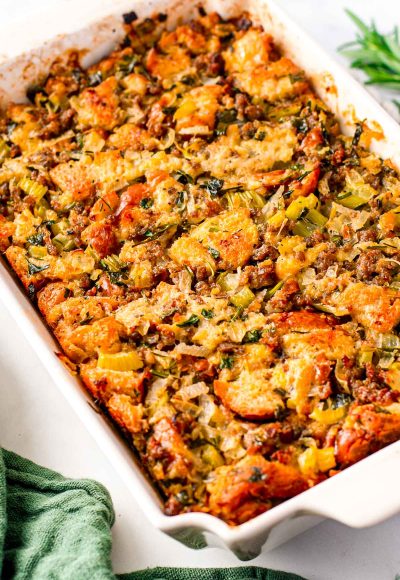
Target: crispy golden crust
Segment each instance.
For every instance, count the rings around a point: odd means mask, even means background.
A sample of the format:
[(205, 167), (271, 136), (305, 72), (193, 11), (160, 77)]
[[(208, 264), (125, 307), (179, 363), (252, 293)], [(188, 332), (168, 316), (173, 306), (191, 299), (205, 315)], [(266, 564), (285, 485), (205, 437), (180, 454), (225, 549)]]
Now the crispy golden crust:
[(400, 418), (399, 414), (392, 414), (383, 408), (374, 409), (372, 405), (364, 405), (366, 406), (353, 408), (346, 418), (338, 434), (336, 445), (336, 453), (338, 461), (343, 467), (354, 463), (400, 438)]
[(384, 162), (365, 148), (373, 135), (364, 122), (352, 137), (341, 136), (337, 120), (313, 91), (303, 71), (275, 47), (273, 39), (244, 15), (224, 22), (215, 12), (167, 32), (162, 17), (126, 25), (125, 45), (84, 71), (76, 53), (55, 62), (43, 84), (28, 93), (32, 103), (11, 105), (0, 120), (0, 248), (59, 341), (65, 362), (75, 369), (96, 402), (124, 432), (164, 496), (166, 514), (195, 510), (213, 514), (233, 525), (240, 524), (400, 438), (400, 180), (389, 161)]
[(284, 499), (294, 496), (308, 488), (307, 482), (298, 470), (289, 465), (273, 461), (267, 461), (262, 455), (252, 455), (241, 460), (233, 466), (225, 466), (217, 468), (207, 488), (210, 494), (210, 507), (212, 512), (224, 518), (230, 523), (239, 524), (265, 511), (271, 507), (271, 499)]

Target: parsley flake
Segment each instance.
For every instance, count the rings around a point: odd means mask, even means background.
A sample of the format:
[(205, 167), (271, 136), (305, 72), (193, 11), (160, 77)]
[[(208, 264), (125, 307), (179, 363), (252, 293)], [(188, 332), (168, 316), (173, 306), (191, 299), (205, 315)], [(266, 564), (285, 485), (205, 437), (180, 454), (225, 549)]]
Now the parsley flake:
[(234, 358), (231, 356), (226, 356), (221, 359), (220, 365), (220, 369), (232, 369), (232, 367), (234, 363)]
[(153, 200), (150, 198), (142, 198), (139, 204), (141, 208), (145, 209), (149, 209), (153, 204)]
[(246, 332), (242, 340), (243, 345), (244, 344), (251, 343), (255, 343), (259, 341), (262, 335), (261, 331), (259, 330), (251, 330)]
[(198, 316), (193, 314), (187, 320), (177, 324), (178, 327), (182, 327), (195, 326), (198, 324), (199, 320), (200, 320)]
[(202, 309), (201, 314), (204, 318), (209, 319), (213, 318), (214, 317), (214, 313), (213, 310)]
[(209, 246), (208, 250), (210, 254), (214, 259), (218, 259), (220, 257), (220, 253), (217, 249), (210, 247)]

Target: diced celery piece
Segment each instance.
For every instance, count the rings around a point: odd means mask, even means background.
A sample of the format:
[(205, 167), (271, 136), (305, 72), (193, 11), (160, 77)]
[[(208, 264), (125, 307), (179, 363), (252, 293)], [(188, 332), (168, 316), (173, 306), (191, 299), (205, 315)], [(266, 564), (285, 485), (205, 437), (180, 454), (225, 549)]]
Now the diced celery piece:
[(98, 280), (101, 275), (104, 272), (100, 269), (96, 269), (91, 273), (90, 278), (93, 282), (94, 281)]
[(174, 115), (174, 119), (177, 120), (181, 119), (190, 115), (197, 110), (197, 106), (195, 102), (187, 99), (175, 112)]
[(390, 365), (390, 366), (386, 373), (385, 381), (389, 384), (390, 387), (394, 390), (400, 391), (400, 362), (395, 362)]
[(368, 363), (372, 363), (373, 357), (375, 351), (372, 349), (367, 349), (363, 350), (360, 350), (359, 354), (358, 355), (358, 363), (360, 366), (364, 366)]
[(331, 408), (324, 410), (316, 407), (310, 415), (310, 418), (316, 421), (325, 425), (330, 425), (335, 423), (342, 419), (346, 415), (347, 411), (347, 405), (342, 406), (335, 409)]
[(315, 231), (316, 227), (311, 223), (307, 222), (303, 220), (299, 220), (296, 224), (293, 229), (293, 233), (296, 235), (299, 235), (303, 237), (307, 237), (309, 236)]
[(47, 249), (43, 246), (41, 246), (31, 245), (28, 250), (29, 255), (34, 258), (40, 259), (47, 256)]
[(310, 475), (314, 473), (318, 470), (317, 459), (317, 451), (316, 447), (312, 446), (312, 447), (307, 448), (304, 452), (299, 455), (298, 460), (299, 467), (301, 472), (306, 475)]
[(286, 217), (291, 220), (296, 221), (301, 215), (304, 209), (308, 209), (310, 210), (316, 208), (318, 205), (318, 198), (313, 194), (308, 195), (310, 196), (304, 197), (300, 197), (291, 202), (291, 203), (286, 210)]
[(237, 273), (223, 272), (217, 276), (217, 283), (223, 291), (227, 292), (231, 292), (237, 289), (238, 283), (239, 278)]
[(143, 363), (140, 357), (136, 351), (128, 351), (130, 352), (108, 353), (100, 353), (98, 358), (97, 367), (107, 370), (122, 371), (130, 371), (137, 370), (143, 367)]
[(225, 195), (226, 201), (227, 199), (229, 209), (233, 209), (236, 207), (246, 207), (250, 209), (259, 209), (263, 208), (265, 204), (265, 200), (263, 196), (258, 192), (254, 190), (247, 190), (245, 191), (228, 191)]
[(348, 208), (352, 209), (356, 209), (367, 203), (373, 196), (372, 192), (365, 193), (363, 192), (354, 193), (346, 192), (342, 194), (339, 194), (336, 199), (338, 203)]
[(397, 335), (390, 333), (386, 333), (388, 334), (383, 334), (379, 335), (377, 342), (377, 346), (382, 349), (391, 351), (393, 350), (400, 349), (400, 339)]
[(322, 213), (315, 209), (307, 209), (303, 211), (302, 218), (297, 221), (293, 229), (293, 233), (300, 236), (307, 237), (311, 235), (316, 229), (321, 228), (325, 225), (328, 220)]
[(328, 447), (321, 449), (317, 449), (317, 463), (319, 471), (325, 472), (335, 467), (336, 463), (334, 447)]
[(118, 256), (114, 254), (111, 254), (100, 261), (101, 266), (109, 272), (119, 272), (125, 268), (126, 264), (120, 260)]
[(66, 232), (66, 231), (69, 227), (69, 223), (67, 219), (66, 218), (62, 218), (61, 220), (56, 223), (51, 225), (51, 228), (53, 235), (57, 236), (59, 234)]
[(47, 193), (48, 189), (47, 187), (27, 177), (24, 177), (19, 181), (18, 186), (28, 195), (34, 197), (39, 202), (43, 196)]
[(254, 300), (255, 296), (248, 286), (245, 286), (237, 293), (230, 297), (230, 302), (238, 308), (247, 308), (251, 303)]
[(268, 224), (269, 224), (273, 227), (277, 228), (281, 226), (285, 219), (286, 215), (285, 216), (285, 212), (282, 208), (281, 210), (278, 210), (272, 215), (267, 219)]
[(98, 254), (92, 247), (93, 246), (88, 245), (85, 250), (85, 253), (92, 257), (97, 261), (99, 261), (100, 258)]
[(46, 201), (47, 200), (42, 198), (35, 206), (34, 209), (34, 213), (35, 217), (39, 217), (43, 219), (45, 219), (47, 210), (51, 208), (50, 207), (49, 203)]
[(76, 247), (73, 238), (69, 237), (62, 233), (61, 233), (57, 235), (52, 239), (52, 242), (56, 247), (59, 251), (69, 251), (75, 248)]
[(215, 447), (210, 444), (208, 444), (203, 447), (201, 451), (202, 459), (214, 469), (224, 464), (224, 461), (221, 455)]
[(314, 225), (318, 227), (322, 227), (327, 223), (328, 219), (327, 217), (326, 217), (316, 209), (309, 209), (306, 216), (307, 221), (311, 221)]

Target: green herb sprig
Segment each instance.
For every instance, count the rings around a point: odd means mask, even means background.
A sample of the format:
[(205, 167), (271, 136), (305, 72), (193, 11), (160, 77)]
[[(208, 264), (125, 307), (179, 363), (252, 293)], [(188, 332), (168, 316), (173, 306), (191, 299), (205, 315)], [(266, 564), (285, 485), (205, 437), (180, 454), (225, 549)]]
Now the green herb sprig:
[(385, 34), (378, 31), (374, 22), (368, 25), (347, 8), (346, 12), (357, 27), (359, 31), (354, 41), (345, 44), (338, 48), (340, 52), (351, 60), (351, 67), (363, 71), (367, 77), (366, 84), (382, 85), (386, 88), (395, 89), (400, 89), (400, 40), (398, 27), (395, 27), (392, 32)]

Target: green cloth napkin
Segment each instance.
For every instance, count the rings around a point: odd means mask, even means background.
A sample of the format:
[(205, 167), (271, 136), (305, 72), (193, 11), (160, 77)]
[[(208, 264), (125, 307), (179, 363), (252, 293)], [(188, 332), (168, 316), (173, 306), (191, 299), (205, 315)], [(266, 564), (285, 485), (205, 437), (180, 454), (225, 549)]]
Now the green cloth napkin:
[(156, 568), (114, 576), (111, 565), (111, 527), (114, 521), (114, 513), (110, 495), (102, 485), (94, 481), (67, 479), (55, 472), (40, 466), (9, 451), (0, 449), (0, 578), (22, 580), (113, 580), (117, 578), (128, 580), (305, 580), (296, 575), (254, 567), (242, 567), (226, 569), (194, 569)]

